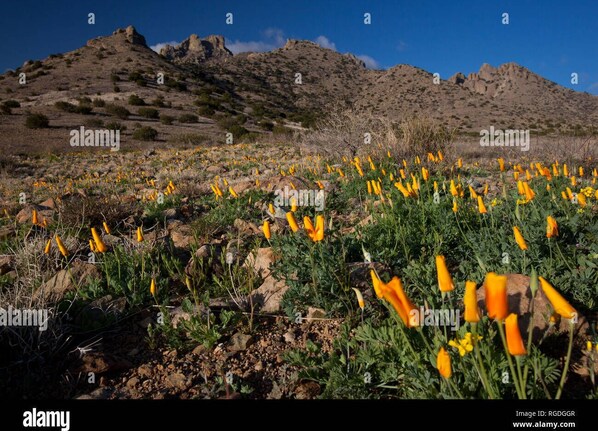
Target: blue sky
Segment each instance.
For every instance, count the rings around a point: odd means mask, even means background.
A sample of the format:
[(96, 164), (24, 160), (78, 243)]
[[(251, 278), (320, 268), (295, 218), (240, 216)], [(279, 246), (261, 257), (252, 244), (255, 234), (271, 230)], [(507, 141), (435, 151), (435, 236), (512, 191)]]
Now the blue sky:
[[(237, 51), (244, 49), (268, 50), (280, 46), (288, 38), (313, 40), (342, 52), (350, 52), (363, 57), (371, 67), (387, 68), (400, 63), (412, 64), (447, 78), (458, 71), (466, 73), (478, 70), (483, 62), (495, 65), (514, 61), (551, 80), (576, 90), (598, 94), (598, 0), (462, 0), (456, 1), (435, 0), (228, 0), (224, 1), (142, 0), (70, 0), (18, 0), (4, 3), (0, 20), (0, 71), (19, 66), (28, 59), (42, 59), (53, 53), (63, 52), (80, 47), (90, 38), (111, 33), (114, 29), (132, 24), (145, 36), (149, 45), (182, 40), (193, 32), (202, 37), (211, 34), (224, 34), (228, 46)], [(89, 11), (96, 14), (96, 25), (89, 25), (86, 18)], [(227, 25), (224, 18), (227, 12), (233, 13), (233, 25)], [(363, 14), (371, 12), (372, 24), (363, 24)], [(579, 85), (571, 85), (571, 73), (579, 74)], [(510, 24), (503, 26), (501, 14), (508, 12)]]

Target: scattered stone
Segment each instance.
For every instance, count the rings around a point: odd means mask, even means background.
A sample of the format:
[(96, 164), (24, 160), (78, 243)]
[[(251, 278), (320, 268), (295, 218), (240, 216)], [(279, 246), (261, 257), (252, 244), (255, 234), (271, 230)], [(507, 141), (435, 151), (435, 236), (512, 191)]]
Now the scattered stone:
[(14, 266), (13, 267), (14, 263), (12, 257), (8, 255), (0, 255), (0, 275), (2, 275), (6, 274), (12, 270)]
[(189, 383), (186, 377), (181, 373), (168, 374), (165, 379), (165, 383), (169, 386), (178, 389), (183, 390), (188, 389)]
[(316, 397), (320, 394), (320, 388), (319, 384), (313, 381), (309, 381), (305, 382), (301, 382), (295, 390), (295, 399), (312, 399)]
[(282, 390), (276, 381), (274, 381), (272, 385), (272, 389), (268, 395), (267, 396), (268, 399), (281, 399), (284, 395)]
[(71, 291), (95, 278), (100, 278), (100, 273), (96, 265), (81, 261), (73, 263), (70, 272), (66, 270), (61, 270), (40, 286), (34, 294), (34, 299), (42, 299), (49, 301), (57, 302), (61, 300), (67, 292)]
[(100, 387), (91, 392), (91, 393), (78, 396), (76, 399), (85, 400), (102, 400), (109, 399), (115, 390), (109, 387)]
[(199, 356), (204, 354), (208, 353), (208, 349), (202, 344), (200, 344), (193, 349), (192, 354)]
[(314, 320), (317, 320), (325, 318), (326, 314), (326, 312), (322, 309), (314, 307), (308, 307), (307, 313), (303, 321), (307, 321), (308, 323)]
[(233, 335), (229, 341), (228, 350), (232, 352), (237, 352), (245, 350), (253, 343), (253, 338), (251, 335), (245, 334), (238, 332)]
[(86, 373), (92, 372), (98, 374), (125, 370), (131, 368), (132, 364), (127, 360), (108, 354), (97, 352), (92, 352), (84, 355), (81, 359), (81, 365), (77, 368), (77, 372)]
[(137, 368), (137, 373), (140, 377), (147, 378), (151, 377), (152, 373), (152, 371), (151, 367), (147, 364), (143, 364)]
[(276, 280), (273, 276), (269, 276), (264, 281), (260, 287), (254, 290), (251, 294), (251, 299), (256, 309), (263, 313), (278, 313), (281, 309), (281, 302), (284, 295), (289, 288), (283, 280)]
[(241, 234), (248, 235), (258, 234), (262, 231), (261, 230), (256, 224), (252, 222), (248, 222), (241, 219), (235, 219), (233, 225)]
[(285, 342), (290, 344), (294, 342), (296, 338), (295, 337), (294, 333), (290, 330), (284, 334), (283, 337)]
[(256, 251), (249, 254), (245, 260), (244, 265), (245, 267), (252, 268), (259, 275), (263, 278), (269, 277), (270, 273), (270, 266), (276, 259), (274, 255), (273, 251), (271, 247), (265, 248), (260, 248)]
[(139, 383), (139, 379), (135, 377), (129, 379), (126, 383), (127, 388), (132, 389), (134, 389), (137, 385)]

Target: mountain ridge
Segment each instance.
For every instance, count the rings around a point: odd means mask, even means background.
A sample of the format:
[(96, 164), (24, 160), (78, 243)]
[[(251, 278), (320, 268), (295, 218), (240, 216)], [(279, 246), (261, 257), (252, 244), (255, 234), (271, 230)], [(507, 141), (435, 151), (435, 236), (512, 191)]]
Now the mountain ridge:
[[(446, 79), (436, 80), (432, 73), (413, 65), (401, 64), (382, 70), (366, 68), (364, 62), (351, 53), (342, 53), (319, 46), (316, 42), (289, 39), (284, 46), (271, 51), (233, 54), (227, 47), (224, 36), (212, 35), (202, 38), (194, 34), (175, 46), (167, 45), (158, 53), (149, 48), (144, 36), (131, 26), (115, 30), (112, 34), (91, 39), (81, 48), (33, 62), (27, 62), (21, 67), (0, 75), (0, 100), (15, 99), (22, 107), (0, 117), (0, 125), (12, 132), (3, 135), (0, 139), (21, 139), (36, 132), (23, 131), (23, 124), (16, 124), (18, 116), (34, 110), (48, 116), (51, 124), (67, 125), (67, 115), (54, 108), (57, 102), (75, 102), (80, 98), (98, 98), (107, 103), (127, 106), (133, 114), (122, 123), (137, 128), (139, 116), (127, 103), (128, 97), (135, 95), (147, 100), (162, 99), (159, 113), (177, 118), (185, 113), (198, 117), (198, 122), (164, 124), (151, 122), (165, 141), (179, 133), (204, 133), (210, 136), (222, 136), (222, 130), (230, 130), (232, 118), (250, 132), (270, 133), (271, 124), (296, 128), (300, 125), (308, 127), (331, 110), (344, 107), (396, 121), (412, 116), (426, 116), (464, 133), (476, 133), (492, 124), (497, 128), (526, 128), (537, 134), (554, 133), (573, 133), (593, 127), (598, 121), (598, 97), (563, 87), (511, 61), (495, 67), (484, 63), (477, 72), (458, 73)], [(110, 114), (99, 106), (93, 113), (98, 121)], [(75, 126), (88, 119), (73, 114), (71, 120)], [(18, 84), (20, 72), (28, 76), (26, 85)], [(163, 74), (164, 82), (157, 83), (158, 73)]]

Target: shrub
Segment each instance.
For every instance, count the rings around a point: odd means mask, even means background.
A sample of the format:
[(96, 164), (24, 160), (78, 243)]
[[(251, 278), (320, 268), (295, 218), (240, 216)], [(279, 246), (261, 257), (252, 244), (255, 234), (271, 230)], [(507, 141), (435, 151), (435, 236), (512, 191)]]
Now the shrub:
[(97, 99), (94, 99), (92, 103), (94, 107), (105, 107), (106, 103), (104, 100), (96, 98)]
[(158, 132), (154, 129), (150, 127), (142, 127), (134, 131), (133, 136), (134, 139), (145, 141), (151, 141), (155, 140), (158, 134)]
[(160, 115), (160, 122), (163, 124), (168, 125), (172, 125), (172, 124), (175, 119), (175, 117), (162, 114), (164, 115)]
[(214, 115), (215, 113), (215, 111), (211, 108), (208, 106), (200, 106), (197, 111), (199, 115), (207, 117), (210, 117)]
[(143, 108), (139, 108), (138, 113), (141, 116), (150, 119), (158, 119), (159, 117), (159, 111), (153, 108), (141, 107)]
[(144, 79), (142, 74), (139, 72), (131, 72), (128, 76), (129, 81), (135, 82), (139, 80), (143, 80)]
[(258, 124), (261, 128), (268, 131), (272, 131), (274, 127), (274, 123), (268, 120), (263, 120), (258, 123)]
[(186, 145), (199, 145), (209, 140), (209, 137), (205, 135), (192, 133), (187, 133), (185, 134), (178, 134), (170, 137), (169, 142), (173, 144)]
[(85, 104), (81, 104), (75, 108), (75, 112), (79, 114), (86, 115), (87, 115), (91, 114), (93, 110), (92, 106)]
[(228, 132), (232, 133), (234, 138), (237, 139), (241, 138), (243, 136), (248, 134), (249, 132), (247, 129), (242, 126), (236, 124), (227, 129)]
[(163, 97), (158, 97), (154, 99), (153, 99), (151, 103), (153, 106), (160, 107), (165, 107), (165, 105)]
[(107, 113), (121, 119), (126, 119), (129, 117), (130, 113), (127, 109), (121, 106), (112, 104), (107, 104), (105, 108), (106, 113)]
[(175, 89), (179, 91), (186, 91), (187, 87), (185, 83), (183, 82), (178, 81), (171, 78), (167, 78), (165, 81), (165, 84), (167, 87)]
[(49, 119), (45, 115), (41, 114), (29, 114), (26, 119), (25, 124), (26, 127), (32, 129), (49, 128)]
[(3, 101), (3, 105), (8, 107), (11, 108), (18, 108), (21, 106), (19, 102), (15, 100), (8, 100), (4, 102)]
[(59, 101), (55, 102), (54, 106), (58, 109), (65, 112), (73, 113), (75, 112), (77, 107), (75, 105), (65, 101)]
[(101, 119), (91, 118), (85, 121), (85, 125), (89, 127), (96, 127), (98, 128), (103, 127), (103, 122)]
[(133, 94), (129, 96), (128, 100), (128, 104), (134, 106), (145, 106), (145, 101), (141, 98), (135, 94)]
[(293, 130), (283, 125), (278, 124), (273, 127), (272, 131), (274, 135), (276, 135), (289, 136), (293, 134)]
[(179, 122), (182, 123), (196, 123), (198, 122), (198, 118), (196, 115), (192, 114), (184, 114), (179, 117)]
[(106, 123), (104, 127), (110, 130), (119, 130), (124, 132), (127, 128), (126, 126), (121, 124), (120, 122), (113, 121), (111, 122)]

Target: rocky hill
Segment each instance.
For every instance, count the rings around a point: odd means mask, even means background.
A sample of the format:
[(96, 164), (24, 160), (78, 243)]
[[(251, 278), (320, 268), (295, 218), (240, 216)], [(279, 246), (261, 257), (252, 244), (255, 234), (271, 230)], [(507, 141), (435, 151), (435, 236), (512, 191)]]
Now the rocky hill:
[[(0, 76), (0, 129), (0, 145), (15, 147), (22, 151), (66, 148), (68, 131), (81, 125), (120, 127), (130, 146), (145, 145), (135, 132), (144, 126), (158, 131), (158, 142), (193, 144), (205, 141), (223, 142), (226, 131), (234, 131), (236, 136), (308, 127), (332, 109), (345, 106), (388, 117), (395, 122), (412, 115), (430, 116), (463, 132), (476, 133), (490, 125), (500, 128), (530, 128), (533, 133), (571, 133), (586, 130), (598, 121), (598, 97), (566, 89), (514, 63), (493, 67), (485, 63), (478, 72), (467, 75), (460, 73), (436, 83), (431, 73), (410, 65), (398, 65), (387, 70), (369, 70), (355, 55), (339, 53), (308, 41), (289, 40), (284, 47), (269, 52), (232, 54), (222, 36), (212, 35), (202, 38), (192, 35), (176, 46), (165, 46), (159, 54), (149, 48), (143, 36), (130, 26), (108, 36), (92, 39), (79, 49), (25, 64)], [(44, 114), (49, 120), (49, 128), (33, 129), (25, 127), (26, 117), (32, 113)]]

